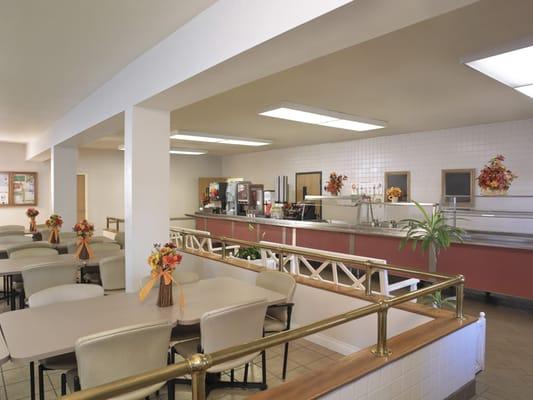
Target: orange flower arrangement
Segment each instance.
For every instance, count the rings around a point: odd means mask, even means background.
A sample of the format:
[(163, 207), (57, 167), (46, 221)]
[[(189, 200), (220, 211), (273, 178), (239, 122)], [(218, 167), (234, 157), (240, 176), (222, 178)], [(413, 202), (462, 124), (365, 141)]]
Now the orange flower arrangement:
[(57, 244), (60, 242), (59, 235), (59, 231), (63, 224), (63, 221), (61, 216), (57, 214), (52, 214), (46, 221), (45, 223), (48, 228), (50, 228), (50, 233), (49, 242), (52, 243)]
[(94, 231), (94, 225), (90, 223), (85, 219), (73, 226), (73, 230), (78, 237), (78, 247), (77, 254), (78, 258), (84, 260), (89, 259), (93, 256), (92, 251), (89, 246), (90, 239), (93, 235)]
[[(144, 300), (151, 290), (158, 279), (160, 280), (158, 306), (163, 307), (173, 305), (172, 296), (172, 282), (176, 283), (172, 276), (173, 272), (180, 263), (182, 259), (182, 255), (178, 253), (175, 243), (167, 243), (164, 245), (158, 244), (154, 244), (154, 248), (147, 260), (151, 270), (151, 278), (148, 282), (142, 289), (139, 294), (141, 300)], [(183, 296), (180, 290), (180, 306), (183, 305)]]
[(333, 195), (338, 195), (344, 185), (344, 181), (348, 179), (348, 176), (344, 175), (339, 175), (338, 176), (336, 172), (331, 172), (327, 183), (324, 187), (324, 190), (328, 192)]
[(392, 186), (386, 190), (386, 195), (388, 200), (391, 201), (395, 198), (399, 199), (402, 195), (402, 191), (401, 188)]
[(489, 193), (505, 193), (510, 188), (511, 184), (518, 176), (516, 175), (503, 164), (505, 157), (502, 155), (497, 155), (490, 160), (484, 167), (477, 178), (478, 184), (482, 191)]
[(39, 214), (39, 211), (35, 208), (29, 208), (26, 210), (26, 214), (30, 221), (29, 231), (32, 232), (32, 233), (37, 231), (36, 226), (36, 218)]

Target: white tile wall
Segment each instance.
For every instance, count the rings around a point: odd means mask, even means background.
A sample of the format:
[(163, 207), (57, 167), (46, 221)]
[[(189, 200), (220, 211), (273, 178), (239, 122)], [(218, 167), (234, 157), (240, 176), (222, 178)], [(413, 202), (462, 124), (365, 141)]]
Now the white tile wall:
[[(421, 349), (362, 378), (321, 397), (325, 400), (441, 400), (452, 394), (474, 378), (478, 366), (476, 344), (480, 336), (485, 336), (484, 320), (455, 332)], [(482, 324), (482, 330), (478, 324)]]
[[(506, 165), (520, 177), (514, 182), (509, 194), (533, 194), (533, 119), (433, 131), (413, 133), (342, 142), (267, 151), (224, 157), (222, 162), (223, 176), (242, 177), (258, 183), (264, 183), (266, 189), (274, 187), (274, 180), (276, 175), (288, 175), (291, 195), (294, 196), (294, 181), (296, 172), (315, 171), (322, 171), (324, 181), (332, 170), (349, 176), (348, 182), (344, 189), (348, 194), (352, 183), (363, 184), (383, 183), (385, 171), (411, 171), (411, 197), (418, 202), (439, 202), (441, 194), (441, 170), (455, 168), (474, 168), (478, 171), (493, 156), (500, 153), (506, 156)], [(499, 204), (503, 200), (488, 200), (492, 202), (483, 206), (495, 208), (501, 208)], [(532, 202), (530, 198), (525, 206), (533, 210)]]

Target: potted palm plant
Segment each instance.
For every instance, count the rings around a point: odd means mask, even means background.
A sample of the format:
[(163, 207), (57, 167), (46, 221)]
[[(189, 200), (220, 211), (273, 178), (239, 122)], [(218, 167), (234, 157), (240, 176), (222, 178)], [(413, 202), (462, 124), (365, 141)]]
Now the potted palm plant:
[(400, 244), (400, 249), (402, 249), (410, 242), (412, 242), (412, 249), (414, 252), (419, 244), (423, 252), (429, 251), (429, 272), (436, 272), (437, 268), (438, 257), (441, 250), (450, 247), (452, 241), (464, 242), (465, 231), (460, 228), (448, 225), (441, 209), (435, 209), (430, 215), (418, 202), (414, 202), (416, 206), (420, 211), (422, 215), (422, 219), (405, 219), (400, 221), (406, 233)]

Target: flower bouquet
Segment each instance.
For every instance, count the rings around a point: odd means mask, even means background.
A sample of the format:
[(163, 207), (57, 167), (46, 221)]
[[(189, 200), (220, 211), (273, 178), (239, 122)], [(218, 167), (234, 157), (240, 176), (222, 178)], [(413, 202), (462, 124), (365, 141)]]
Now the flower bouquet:
[[(160, 307), (165, 307), (173, 305), (172, 284), (177, 282), (173, 279), (172, 274), (176, 267), (181, 263), (182, 257), (177, 251), (175, 243), (168, 243), (164, 245), (155, 244), (153, 249), (148, 259), (148, 263), (151, 269), (151, 278), (145, 286), (141, 290), (139, 294), (141, 301), (145, 299), (155, 284), (159, 279), (159, 292), (157, 304)], [(183, 294), (180, 290), (180, 308), (184, 303)]]
[(331, 172), (327, 183), (324, 187), (324, 190), (331, 194), (332, 195), (336, 196), (340, 193), (342, 188), (344, 185), (344, 181), (348, 179), (348, 176), (344, 175), (339, 175), (338, 176), (336, 172)]
[(498, 155), (491, 159), (488, 164), (485, 165), (477, 178), (478, 184), (483, 194), (488, 195), (499, 195), (506, 194), (510, 187), (513, 180), (519, 177), (511, 172), (503, 163), (506, 158), (502, 155)]
[(402, 194), (402, 192), (401, 188), (392, 186), (386, 190), (386, 194), (387, 198), (390, 202), (398, 202), (399, 198), (401, 198)]
[(30, 219), (29, 231), (32, 233), (36, 232), (37, 231), (36, 226), (36, 218), (39, 214), (39, 212), (37, 209), (33, 208), (29, 208), (26, 210), (26, 214), (29, 219)]
[(92, 251), (89, 246), (90, 239), (93, 235), (94, 231), (94, 225), (90, 223), (85, 219), (73, 226), (73, 230), (76, 234), (78, 238), (78, 247), (76, 255), (81, 260), (86, 260), (92, 258)]
[(63, 222), (62, 217), (57, 214), (52, 214), (46, 221), (45, 223), (48, 228), (50, 228), (50, 231), (49, 242), (53, 244), (57, 244), (60, 242), (59, 233), (60, 229), (62, 226)]

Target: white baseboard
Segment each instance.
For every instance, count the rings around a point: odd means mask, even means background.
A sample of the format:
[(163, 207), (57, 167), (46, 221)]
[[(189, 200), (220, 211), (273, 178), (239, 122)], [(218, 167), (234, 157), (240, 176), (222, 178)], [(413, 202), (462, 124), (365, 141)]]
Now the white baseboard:
[[(339, 340), (331, 337), (323, 333), (317, 333), (310, 336), (305, 337), (305, 339), (316, 344), (327, 348), (331, 350), (344, 355), (348, 355), (359, 351), (360, 348)], [(296, 328), (301, 325), (295, 323), (291, 323), (291, 328)]]

